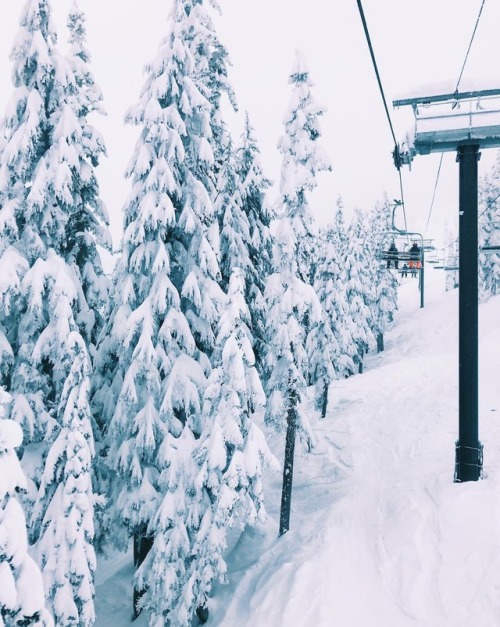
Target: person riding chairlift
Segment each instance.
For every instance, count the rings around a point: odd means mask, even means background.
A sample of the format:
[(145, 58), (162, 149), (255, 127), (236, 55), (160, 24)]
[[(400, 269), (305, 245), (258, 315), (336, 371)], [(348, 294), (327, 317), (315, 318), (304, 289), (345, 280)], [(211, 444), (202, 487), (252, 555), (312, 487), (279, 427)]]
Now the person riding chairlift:
[(392, 240), (388, 251), (387, 268), (390, 269), (391, 267), (391, 263), (393, 260), (395, 269), (398, 269), (398, 262), (399, 264), (398, 255), (398, 250), (395, 244), (394, 240)]
[(413, 242), (413, 244), (409, 252), (410, 258), (409, 263), (409, 267), (411, 271), (411, 275), (415, 278), (417, 274), (417, 270), (421, 269), (422, 265), (421, 260), (421, 252), (420, 248), (417, 244), (417, 242)]
[(418, 242), (413, 242), (412, 246), (409, 251), (410, 261), (410, 268), (421, 268), (421, 252), (420, 248), (417, 243)]

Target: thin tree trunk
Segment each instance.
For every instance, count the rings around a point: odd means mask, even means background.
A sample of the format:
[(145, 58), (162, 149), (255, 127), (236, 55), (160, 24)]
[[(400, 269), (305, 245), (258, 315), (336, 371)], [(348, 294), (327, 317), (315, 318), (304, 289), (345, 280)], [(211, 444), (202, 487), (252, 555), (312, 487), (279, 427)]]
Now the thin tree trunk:
[[(133, 535), (133, 551), (134, 563), (136, 570), (140, 567), (153, 545), (153, 538), (138, 533)], [(138, 607), (138, 603), (146, 590), (142, 589), (137, 589), (134, 585), (133, 594), (133, 613), (134, 619), (138, 617), (140, 613)]]
[(321, 418), (325, 418), (326, 416), (327, 409), (328, 403), (328, 393), (329, 389), (327, 384), (325, 382), (324, 386), (322, 404)]
[(201, 624), (205, 624), (207, 621), (209, 617), (209, 611), (207, 606), (203, 604), (203, 606), (198, 607), (196, 611), (196, 615)]
[(358, 373), (361, 374), (363, 373), (363, 361), (360, 359), (358, 366)]
[(384, 338), (383, 333), (380, 332), (377, 337), (377, 352), (379, 353), (384, 351)]
[(297, 409), (296, 411), (297, 400), (295, 391), (292, 391), (290, 400), (291, 404), (287, 417), (287, 424), (283, 478), (283, 482), (281, 503), (280, 520), (279, 536), (281, 536), (289, 530), (290, 524), (291, 502), (293, 478), (294, 450), (295, 449)]

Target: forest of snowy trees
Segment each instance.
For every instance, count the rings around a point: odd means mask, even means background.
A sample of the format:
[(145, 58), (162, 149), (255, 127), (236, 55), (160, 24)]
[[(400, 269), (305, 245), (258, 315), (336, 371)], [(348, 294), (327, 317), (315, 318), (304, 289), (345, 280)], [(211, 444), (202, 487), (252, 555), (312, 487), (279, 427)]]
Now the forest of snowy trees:
[[(311, 192), (332, 167), (321, 141), (320, 118), (327, 113), (314, 99), (314, 87), (305, 58), (297, 53), (289, 76), (290, 101), (277, 149), (283, 158), (276, 196), (260, 162), (258, 142), (248, 113), (240, 137), (221, 113), (238, 107), (228, 75), (228, 54), (214, 29), (212, 0), (174, 0), (167, 31), (154, 59), (147, 64), (142, 92), (126, 114), (126, 122), (137, 127), (137, 141), (126, 172), (131, 189), (123, 210), (123, 232), (112, 277), (103, 272), (102, 249), (112, 250), (108, 214), (99, 192), (98, 164), (106, 154), (105, 142), (94, 125), (103, 111), (103, 97), (91, 71), (84, 15), (75, 0), (68, 15), (69, 41), (61, 46), (54, 29), (49, 0), (26, 0), (11, 55), (13, 90), (0, 130), (0, 626), (94, 625), (94, 587), (98, 556), (109, 550), (132, 550), (135, 569), (133, 598), (127, 600), (136, 615), (146, 612), (150, 626), (188, 626), (195, 614), (203, 623), (213, 585), (226, 579), (225, 551), (230, 530), (242, 530), (266, 519), (265, 468), (283, 475), (280, 535), (289, 530), (295, 444), (306, 453), (316, 446), (302, 404), (309, 394), (323, 418), (336, 381), (362, 372), (366, 353), (383, 349), (383, 337), (396, 312), (398, 280), (376, 256), (387, 244), (393, 206), (385, 197), (370, 211), (357, 210), (347, 222), (342, 200), (332, 201), (330, 225), (318, 229), (311, 210)], [(499, 214), (500, 174), (498, 167), (482, 182), (482, 242), (493, 244), (492, 224)], [(494, 255), (481, 257), (481, 279), (484, 298), (500, 291), (500, 260)], [(276, 459), (267, 442), (271, 432), (279, 432), (286, 442), (284, 459)]]

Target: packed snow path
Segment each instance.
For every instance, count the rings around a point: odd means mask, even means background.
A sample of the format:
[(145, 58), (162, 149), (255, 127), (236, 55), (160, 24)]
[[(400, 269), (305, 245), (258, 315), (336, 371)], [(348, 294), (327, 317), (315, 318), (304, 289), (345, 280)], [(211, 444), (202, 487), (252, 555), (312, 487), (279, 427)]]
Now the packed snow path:
[[(281, 480), (279, 476), (270, 475), (267, 488), (270, 519), (265, 528), (246, 531), (228, 559), (229, 585), (216, 587), (210, 603), (209, 627), (386, 627), (424, 626), (429, 627), (500, 626), (500, 374), (500, 297), (480, 306), (480, 437), (485, 450), (484, 481), (459, 485), (453, 483), (454, 449), (458, 425), (458, 291), (445, 293), (442, 273), (428, 271), (425, 309), (420, 310), (416, 281), (409, 278), (400, 288), (400, 310), (392, 330), (386, 336), (386, 352), (370, 357), (365, 373), (332, 385), (329, 412), (323, 421), (310, 410), (317, 445), (312, 453), (296, 457), (291, 529), (282, 539), (276, 539)], [(97, 592), (97, 627), (129, 625), (131, 565), (122, 560), (122, 570), (100, 571)], [(281, 456), (282, 438), (274, 438), (276, 453)], [(134, 625), (147, 625), (143, 616)]]

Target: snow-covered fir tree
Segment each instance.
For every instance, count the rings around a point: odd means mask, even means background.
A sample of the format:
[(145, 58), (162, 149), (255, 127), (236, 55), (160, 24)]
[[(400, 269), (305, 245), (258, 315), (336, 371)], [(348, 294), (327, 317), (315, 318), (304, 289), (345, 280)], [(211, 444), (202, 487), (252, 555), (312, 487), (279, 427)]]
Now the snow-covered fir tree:
[(314, 444), (308, 420), (300, 408), (308, 383), (310, 364), (306, 347), (308, 329), (321, 321), (322, 311), (319, 300), (313, 288), (300, 279), (296, 254), (297, 238), (292, 218), (283, 216), (276, 226), (274, 264), (276, 272), (271, 275), (266, 286), (265, 296), (269, 309), (267, 325), (268, 347), (266, 362), (268, 377), (266, 388), (268, 397), (266, 409), (266, 422), (277, 430), (286, 433), (285, 456), (283, 474), (283, 484), (280, 523), (280, 535), (289, 530), (295, 442), (298, 434), (307, 450)]
[(370, 257), (368, 242), (369, 237), (365, 215), (357, 208), (348, 229), (347, 234), (349, 245), (345, 260), (346, 295), (349, 308), (349, 316), (353, 323), (353, 341), (357, 348), (356, 354), (352, 357), (360, 373), (362, 372), (364, 355), (375, 346), (375, 337), (373, 333), (373, 316), (372, 309), (375, 298), (374, 287), (371, 281), (371, 272), (370, 265), (373, 261)]
[[(500, 154), (499, 152), (496, 163), (492, 169), (481, 182), (479, 192), (479, 246), (500, 246)], [(484, 302), (490, 297), (500, 293), (500, 255), (496, 253), (492, 254), (481, 253), (479, 257), (479, 276), (480, 298)]]
[(248, 217), (242, 208), (242, 191), (236, 168), (237, 164), (231, 141), (229, 141), (225, 149), (224, 158), (219, 170), (217, 185), (218, 194), (215, 203), (215, 207), (220, 219), (220, 260), (221, 280), (224, 290), (227, 290), (234, 267), (242, 269), (246, 276), (254, 273), (249, 251), (250, 230)]
[(315, 386), (315, 402), (316, 408), (320, 411), (323, 418), (326, 416), (330, 384), (336, 377), (336, 370), (334, 365), (339, 353), (339, 347), (332, 330), (330, 322), (324, 309), (320, 319), (311, 329), (307, 336), (306, 345), (309, 361), (309, 377), (308, 381)]
[[(6, 144), (0, 159), (0, 264), (6, 271), (0, 299), (0, 323), (8, 358), (2, 377), (13, 397), (10, 417), (23, 427), (25, 442), (21, 461), (29, 479), (29, 502), (34, 503), (36, 513), (31, 526), (32, 539), (44, 546), (40, 563), (53, 609), (59, 624), (91, 625), (93, 621), (93, 590), (92, 575), (94, 568), (91, 475), (90, 458), (80, 465), (72, 458), (71, 445), (61, 446), (62, 433), (67, 434), (67, 441), (81, 441), (91, 457), (93, 448), (89, 406), (89, 353), (99, 317), (99, 308), (107, 297), (106, 289), (94, 299), (90, 270), (102, 275), (96, 243), (106, 240), (105, 222), (94, 171), (101, 149), (93, 145), (84, 114), (77, 106), (80, 86), (72, 66), (58, 53), (49, 0), (27, 0), (21, 16), (20, 29), (12, 50), (14, 93), (2, 124)], [(61, 543), (48, 526), (36, 524), (47, 516), (65, 519), (67, 539), (66, 560), (79, 560), (78, 571), (89, 573), (89, 579), (76, 580), (70, 567), (65, 574), (65, 597), (56, 599), (49, 589), (55, 563), (43, 556), (53, 556)], [(72, 480), (81, 485), (90, 509), (84, 503), (67, 510), (57, 495), (69, 489)], [(67, 408), (60, 403), (62, 398), (78, 398), (77, 408), (78, 420), (66, 420)], [(71, 459), (72, 471), (66, 473), (67, 459)], [(69, 605), (76, 606), (77, 613), (65, 611)], [(81, 354), (81, 359), (75, 359), (75, 345)], [(75, 515), (76, 510), (86, 511), (85, 516)], [(50, 488), (45, 485), (50, 475)]]
[(109, 312), (111, 283), (104, 273), (98, 244), (110, 252), (112, 247), (109, 229), (109, 218), (107, 210), (101, 198), (95, 168), (106, 153), (104, 141), (100, 133), (88, 120), (89, 115), (96, 112), (104, 115), (102, 104), (103, 98), (100, 88), (96, 83), (90, 68), (91, 57), (86, 45), (86, 35), (85, 16), (79, 6), (77, 0), (73, 0), (68, 17), (68, 25), (70, 50), (67, 58), (74, 75), (75, 87), (70, 98), (70, 103), (81, 126), (81, 140), (75, 147), (78, 152), (79, 163), (73, 174), (75, 181), (75, 188), (73, 194), (73, 210), (67, 227), (68, 239), (67, 243), (68, 259), (77, 270), (87, 302), (92, 313), (88, 325), (87, 343), (95, 344)]
[(265, 177), (260, 160), (260, 153), (255, 135), (247, 113), (245, 117), (244, 131), (236, 152), (237, 164), (237, 175), (239, 180), (242, 209), (248, 219), (249, 233), (248, 250), (250, 263), (245, 273), (245, 294), (250, 313), (251, 328), (254, 340), (254, 351), (256, 359), (256, 366), (259, 372), (263, 375), (263, 362), (265, 351), (265, 335), (266, 305), (263, 296), (267, 279), (272, 270), (272, 238), (269, 225), (274, 218), (274, 212), (270, 202), (266, 198), (266, 193), (272, 182)]
[(94, 591), (95, 554), (92, 542), (94, 535), (94, 500), (92, 492), (92, 458), (94, 451), (90, 406), (88, 401), (90, 388), (90, 362), (83, 339), (77, 332), (69, 332), (68, 345), (73, 344), (73, 360), (62, 390), (58, 410), (58, 419), (61, 428), (54, 443), (48, 452), (33, 521), (40, 528), (37, 550), (43, 570), (45, 588), (53, 610), (57, 625), (72, 625), (91, 626), (95, 621), (95, 614), (93, 605)]
[(28, 542), (25, 517), (21, 505), (17, 499), (19, 493), (26, 490), (26, 480), (14, 449), (21, 446), (23, 435), (20, 426), (12, 420), (4, 419), (6, 406), (12, 398), (0, 386), (0, 627), (13, 627), (22, 625), (26, 627), (52, 627), (54, 623), (45, 606), (45, 601), (42, 577), (38, 566), (28, 553)]
[(311, 82), (303, 55), (298, 53), (288, 81), (293, 85), (289, 112), (285, 117), (285, 132), (278, 145), (283, 157), (280, 185), (280, 200), (282, 207), (282, 215), (276, 227), (276, 241), (273, 256), (274, 273), (269, 277), (265, 293), (268, 309), (267, 337), (268, 349), (266, 364), (268, 371), (266, 420), (276, 428), (286, 432), (286, 438), (280, 525), (280, 536), (289, 529), (295, 443), (297, 433), (309, 449), (312, 445), (312, 437), (307, 420), (300, 410), (300, 404), (311, 377), (311, 365), (308, 352), (322, 349), (320, 343), (306, 348), (307, 338), (316, 325), (321, 324), (322, 312), (319, 300), (310, 283), (311, 271), (310, 247), (312, 218), (307, 196), (317, 185), (316, 177), (319, 172), (330, 169), (327, 158), (316, 143), (320, 136), (317, 117), (323, 112), (313, 101), (310, 94)]
[(245, 287), (245, 294), (250, 313), (249, 323), (255, 343), (259, 369), (263, 356), (265, 317), (265, 303), (263, 297), (264, 286), (271, 267), (271, 237), (269, 227), (273, 212), (266, 206), (264, 194), (270, 183), (263, 175), (258, 156), (259, 152), (247, 114), (243, 137), (236, 153), (232, 151), (231, 141), (227, 144), (225, 158), (219, 170), (217, 187), (218, 193), (215, 205), (217, 213), (220, 217), (221, 230), (220, 235), (220, 264), (223, 289), (227, 289), (233, 269), (238, 268), (243, 272)]
[[(140, 574), (149, 584), (143, 603), (159, 622), (167, 615), (171, 625), (187, 625), (195, 610), (205, 608), (208, 595), (215, 581), (225, 582), (226, 568), (223, 553), (227, 545), (227, 530), (232, 527), (244, 528), (266, 518), (262, 476), (265, 464), (277, 468), (278, 464), (269, 450), (263, 433), (254, 420), (254, 414), (263, 410), (265, 397), (255, 365), (251, 335), (248, 325), (250, 317), (244, 294), (244, 273), (236, 267), (232, 273), (228, 290), (228, 299), (220, 319), (216, 348), (213, 358), (214, 368), (208, 380), (202, 415), (202, 433), (195, 452), (198, 468), (194, 482), (195, 498), (204, 514), (195, 535), (181, 586), (176, 590), (165, 590), (165, 577), (147, 577), (148, 571), (161, 572), (165, 556), (161, 551), (151, 552), (151, 560), (146, 559)], [(175, 510), (171, 509), (168, 514), (161, 508), (158, 517), (160, 523), (163, 515), (171, 524), (175, 522)]]
[(397, 305), (398, 275), (389, 269), (384, 261), (380, 259), (381, 252), (388, 250), (391, 242), (391, 218), (392, 208), (386, 196), (381, 202), (377, 203), (370, 217), (369, 224), (371, 235), (367, 240), (368, 248), (368, 255), (367, 264), (372, 270), (372, 281), (375, 293), (372, 303), (372, 331), (376, 339), (377, 351), (380, 352), (384, 350), (384, 334), (389, 323), (393, 320)]
[(327, 243), (323, 257), (327, 266), (325, 280), (316, 285), (317, 292), (320, 297), (323, 308), (326, 312), (339, 347), (339, 355), (335, 363), (338, 378), (350, 377), (355, 372), (354, 357), (358, 351), (354, 340), (355, 334), (355, 321), (350, 317), (347, 293), (347, 276), (345, 262), (348, 251), (347, 231), (345, 226), (343, 201), (340, 197), (337, 202), (336, 210), (332, 228), (327, 231)]
[(213, 160), (209, 175), (216, 186), (217, 176), (220, 168), (224, 161), (230, 137), (224, 118), (221, 105), (224, 95), (228, 100), (230, 105), (236, 112), (237, 108), (236, 98), (228, 76), (229, 57), (227, 51), (218, 36), (212, 16), (214, 10), (221, 14), (220, 6), (218, 0), (186, 0), (184, 4), (189, 17), (186, 36), (189, 41), (190, 49), (194, 57), (196, 78), (201, 92), (210, 103), (210, 136), (206, 136), (212, 148)]
[(279, 140), (278, 149), (283, 156), (282, 161), (280, 185), (280, 194), (290, 217), (294, 219), (294, 227), (297, 239), (298, 270), (301, 278), (305, 283), (310, 283), (313, 275), (313, 260), (311, 255), (315, 234), (307, 194), (315, 189), (317, 185), (316, 177), (319, 172), (332, 170), (329, 159), (317, 141), (321, 135), (319, 119), (325, 112), (315, 101), (311, 93), (313, 85), (307, 64), (303, 55), (297, 51), (295, 62), (288, 81), (292, 86), (292, 94), (288, 111), (284, 118), (285, 132)]
[(444, 264), (446, 273), (445, 278), (445, 287), (446, 292), (459, 287), (459, 274), (458, 270), (459, 260), (459, 242), (458, 237), (454, 236), (453, 231), (447, 225), (445, 235)]
[(343, 265), (344, 259), (344, 245), (345, 233), (343, 223), (343, 209), (341, 200), (339, 199), (334, 223), (321, 231), (317, 249), (317, 268), (315, 276), (314, 287), (320, 300), (323, 311), (322, 325), (318, 327), (320, 334), (324, 325), (329, 325), (319, 337), (323, 344), (318, 351), (314, 349), (318, 340), (311, 342), (309, 337), (311, 366), (319, 370), (315, 374), (316, 404), (323, 417), (326, 415), (329, 383), (332, 379), (346, 378), (355, 372), (353, 357), (358, 350), (353, 340), (354, 334), (353, 322), (349, 314)]
[(137, 575), (135, 602), (146, 592), (137, 609), (144, 606), (151, 615), (151, 625), (166, 618), (158, 618), (158, 612), (170, 611), (165, 604), (174, 604), (183, 590), (186, 565), (205, 505), (197, 502), (191, 485), (194, 480), (193, 446), (202, 433), (201, 412), (203, 394), (211, 368), (209, 359), (214, 351), (216, 328), (225, 297), (220, 285), (218, 220), (212, 199), (215, 190), (212, 103), (207, 96), (207, 80), (203, 70), (211, 64), (200, 55), (213, 49), (202, 42), (203, 24), (195, 17), (200, 14), (189, 0), (175, 0), (170, 21), (170, 31), (160, 45), (156, 58), (146, 67), (146, 79), (139, 103), (128, 112), (127, 121), (142, 128), (127, 174), (133, 188), (124, 210), (125, 220), (122, 253), (115, 272), (115, 306), (97, 358), (101, 391), (96, 396), (96, 409), (107, 426), (108, 463), (114, 474), (110, 514), (116, 542), (124, 549), (130, 536), (134, 538), (136, 567), (145, 564)]

